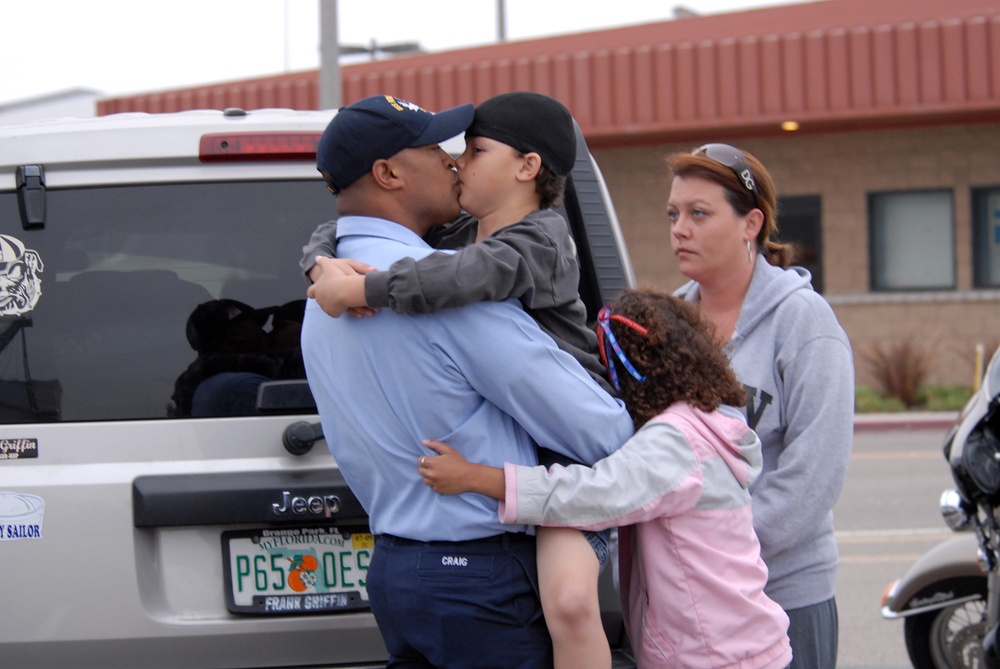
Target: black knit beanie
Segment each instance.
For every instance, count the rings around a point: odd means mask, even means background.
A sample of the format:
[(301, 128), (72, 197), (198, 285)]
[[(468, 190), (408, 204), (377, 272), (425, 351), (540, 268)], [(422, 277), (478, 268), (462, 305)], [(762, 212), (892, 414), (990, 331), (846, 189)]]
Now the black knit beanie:
[(494, 96), (476, 107), (473, 122), (466, 132), (466, 137), (485, 137), (508, 145), (522, 153), (534, 152), (539, 154), (543, 164), (557, 176), (567, 176), (572, 170), (576, 155), (576, 136), (573, 120), (567, 108), (557, 100), (546, 95), (530, 92), (512, 92)]

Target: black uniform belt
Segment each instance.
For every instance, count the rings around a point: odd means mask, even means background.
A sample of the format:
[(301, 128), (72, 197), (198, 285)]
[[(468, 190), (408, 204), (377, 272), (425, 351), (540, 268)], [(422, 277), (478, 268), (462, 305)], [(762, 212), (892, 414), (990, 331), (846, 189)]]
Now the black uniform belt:
[(484, 543), (499, 544), (505, 541), (510, 542), (530, 542), (535, 540), (535, 536), (530, 536), (522, 532), (506, 532), (500, 534), (477, 539), (460, 541), (419, 541), (400, 537), (388, 534), (377, 534), (373, 536), (376, 541), (385, 541), (397, 545), (422, 545), (426, 546), (443, 545), (453, 546), (458, 545)]

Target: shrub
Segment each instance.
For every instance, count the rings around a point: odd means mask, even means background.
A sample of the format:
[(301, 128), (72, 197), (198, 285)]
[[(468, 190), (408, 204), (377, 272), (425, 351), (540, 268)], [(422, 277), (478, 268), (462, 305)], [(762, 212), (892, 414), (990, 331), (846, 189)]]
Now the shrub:
[(932, 350), (917, 345), (911, 336), (901, 341), (885, 345), (873, 344), (862, 354), (864, 359), (870, 366), (873, 374), (883, 394), (888, 397), (896, 397), (907, 407), (914, 407), (922, 402), (920, 391), (929, 374), (934, 355)]

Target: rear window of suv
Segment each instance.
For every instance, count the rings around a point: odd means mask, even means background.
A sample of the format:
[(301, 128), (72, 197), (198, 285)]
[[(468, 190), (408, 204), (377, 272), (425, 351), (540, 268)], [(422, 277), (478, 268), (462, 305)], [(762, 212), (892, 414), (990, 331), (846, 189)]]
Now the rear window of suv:
[[(335, 217), (335, 203), (319, 181), (295, 180), (125, 186), (48, 190), (45, 228), (23, 230), (14, 193), (0, 194), (0, 423), (144, 419), (197, 415), (241, 415), (254, 413), (254, 401), (240, 401), (263, 379), (304, 378), (297, 342), (306, 285), (298, 265), (302, 247), (318, 224)], [(204, 388), (194, 397), (203, 380), (213, 377), (215, 400)]]

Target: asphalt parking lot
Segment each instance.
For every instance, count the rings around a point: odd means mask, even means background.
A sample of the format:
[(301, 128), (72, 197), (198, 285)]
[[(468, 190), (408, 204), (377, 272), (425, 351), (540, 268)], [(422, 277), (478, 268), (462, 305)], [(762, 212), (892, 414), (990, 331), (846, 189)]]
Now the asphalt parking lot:
[(835, 511), (835, 523), (841, 555), (837, 594), (840, 622), (839, 668), (905, 669), (911, 667), (905, 648), (902, 620), (884, 620), (880, 613), (880, 598), (887, 585), (897, 578), (925, 552), (938, 543), (954, 536), (939, 517), (938, 504), (941, 491), (952, 486), (950, 471), (940, 451), (954, 414), (933, 414), (913, 417), (874, 416), (858, 417), (848, 479)]

